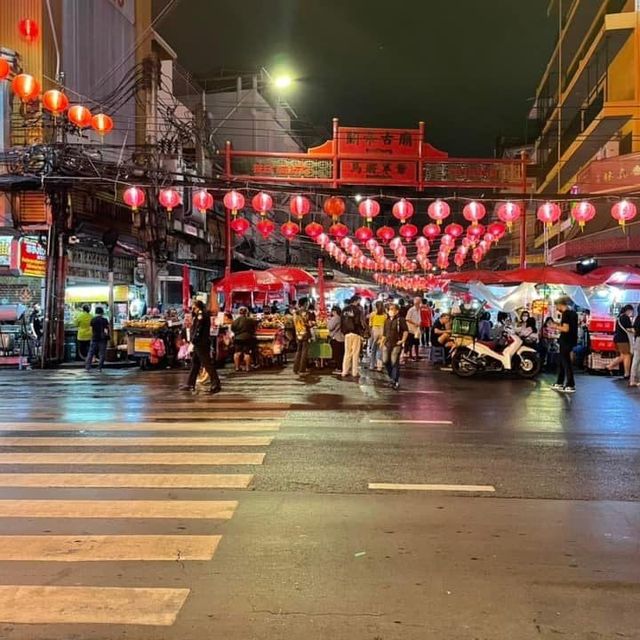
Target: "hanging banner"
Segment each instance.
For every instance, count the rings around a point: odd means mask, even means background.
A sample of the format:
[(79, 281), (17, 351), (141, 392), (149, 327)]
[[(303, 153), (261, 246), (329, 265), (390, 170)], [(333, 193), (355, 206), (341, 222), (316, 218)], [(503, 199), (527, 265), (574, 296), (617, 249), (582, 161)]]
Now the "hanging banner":
[(515, 188), (522, 187), (525, 181), (525, 166), (521, 160), (483, 160), (450, 159), (442, 161), (427, 161), (423, 162), (424, 184), (430, 186), (442, 186), (447, 187), (456, 186), (472, 188), (477, 187)]

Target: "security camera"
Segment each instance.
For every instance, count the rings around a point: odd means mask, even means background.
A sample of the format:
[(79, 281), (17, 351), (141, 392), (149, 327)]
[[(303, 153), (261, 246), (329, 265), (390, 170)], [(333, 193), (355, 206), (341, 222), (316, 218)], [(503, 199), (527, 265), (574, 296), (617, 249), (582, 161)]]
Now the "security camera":
[(68, 244), (73, 245), (79, 244), (80, 243), (80, 239), (77, 236), (73, 235), (68, 238)]

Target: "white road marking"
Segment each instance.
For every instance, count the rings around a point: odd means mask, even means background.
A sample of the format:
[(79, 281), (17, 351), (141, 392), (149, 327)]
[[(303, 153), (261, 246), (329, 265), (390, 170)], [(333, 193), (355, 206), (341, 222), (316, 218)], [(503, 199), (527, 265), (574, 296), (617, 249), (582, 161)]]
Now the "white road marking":
[(415, 420), (393, 419), (371, 419), (368, 421), (372, 424), (430, 424), (437, 425), (441, 424), (450, 425), (454, 423), (452, 421), (442, 420)]
[(51, 437), (28, 436), (24, 437), (0, 437), (0, 447), (133, 447), (181, 447), (185, 446), (204, 447), (222, 447), (269, 446), (274, 438), (267, 436), (226, 436), (216, 437), (212, 436), (194, 437), (157, 437), (153, 436), (137, 437), (118, 436), (114, 437), (65, 436)]
[(464, 485), (442, 484), (407, 484), (385, 483), (369, 483), (368, 488), (374, 490), (416, 491), (441, 491), (464, 492), (488, 492), (493, 493), (497, 490), (492, 485)]
[(80, 452), (71, 454), (67, 453), (0, 453), (0, 464), (67, 465), (203, 465), (262, 465), (266, 453), (203, 453), (199, 452), (179, 453), (92, 453)]
[(4, 422), (0, 423), (0, 431), (71, 431), (94, 432), (125, 431), (197, 431), (246, 432), (279, 431), (280, 427), (280, 421), (269, 422), (266, 418), (259, 421), (243, 422), (119, 422), (76, 422), (72, 423), (66, 422), (18, 422), (12, 423)]

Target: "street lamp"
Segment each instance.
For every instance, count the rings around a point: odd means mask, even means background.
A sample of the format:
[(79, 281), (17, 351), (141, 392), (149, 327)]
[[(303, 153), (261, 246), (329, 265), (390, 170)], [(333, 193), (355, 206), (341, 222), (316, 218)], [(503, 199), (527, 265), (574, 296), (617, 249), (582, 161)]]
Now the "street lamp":
[(275, 77), (273, 81), (276, 88), (281, 90), (288, 89), (293, 83), (293, 79), (290, 75), (284, 74)]

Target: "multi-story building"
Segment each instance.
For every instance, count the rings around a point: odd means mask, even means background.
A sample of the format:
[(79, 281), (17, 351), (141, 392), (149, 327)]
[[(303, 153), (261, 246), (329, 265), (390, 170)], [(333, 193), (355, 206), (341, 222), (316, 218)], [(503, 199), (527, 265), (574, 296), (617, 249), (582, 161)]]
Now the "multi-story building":
[[(536, 143), (538, 179), (537, 192), (542, 197), (573, 193), (617, 193), (636, 190), (640, 187), (640, 167), (636, 153), (640, 153), (640, 2), (635, 0), (550, 0), (549, 17), (558, 22), (558, 40), (537, 89), (535, 103), (529, 117), (537, 120), (540, 133)], [(640, 243), (640, 229), (630, 224), (627, 235), (622, 234), (609, 214), (611, 202), (595, 201), (599, 214), (582, 235), (567, 214), (543, 237), (540, 223), (535, 244), (538, 249), (546, 242), (553, 245), (547, 257), (552, 262), (569, 262), (590, 254), (598, 254), (601, 259), (617, 259), (633, 250), (633, 237)], [(588, 236), (596, 233), (598, 241), (594, 243)], [(614, 171), (609, 165), (612, 161), (618, 170)], [(568, 214), (569, 203), (564, 207)]]

